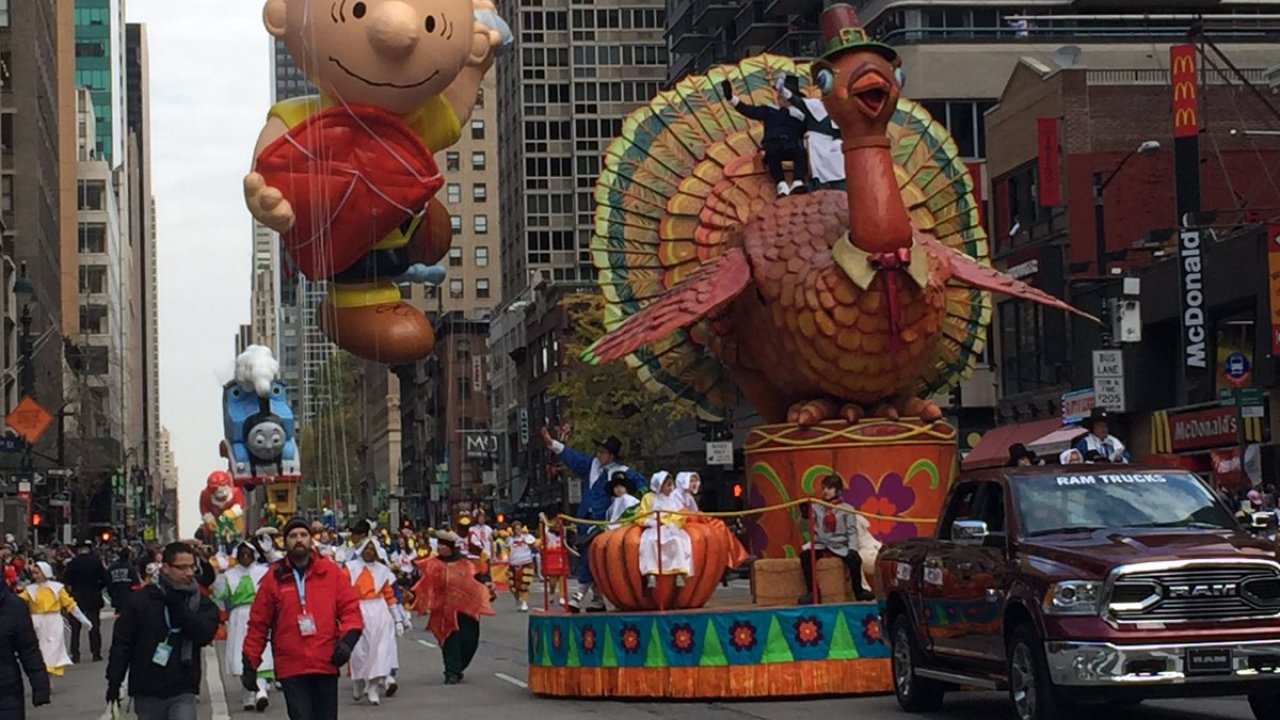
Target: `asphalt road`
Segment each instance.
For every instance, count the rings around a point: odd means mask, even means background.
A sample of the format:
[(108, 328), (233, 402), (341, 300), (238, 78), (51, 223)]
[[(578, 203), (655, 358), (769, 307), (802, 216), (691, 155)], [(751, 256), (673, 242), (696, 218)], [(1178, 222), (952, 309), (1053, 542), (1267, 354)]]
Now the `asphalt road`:
[[(810, 719), (853, 718), (860, 720), (905, 720), (892, 696), (784, 702), (696, 703), (603, 702), (541, 699), (533, 696), (524, 685), (526, 675), (525, 616), (517, 612), (509, 596), (501, 596), (497, 604), (499, 616), (482, 620), (481, 646), (463, 685), (444, 687), (439, 649), (425, 631), (415, 630), (400, 639), (400, 692), (377, 707), (351, 701), (349, 681), (340, 682), (341, 718), (358, 719), (405, 717), (444, 718), (451, 720), (491, 720), (509, 715), (515, 720), (645, 720), (696, 717), (700, 720), (796, 720), (799, 713)], [(27, 712), (35, 720), (96, 720), (104, 717), (105, 663), (87, 663), (69, 668), (65, 676), (53, 679), (53, 704)], [(1150, 702), (1136, 707), (1088, 709), (1089, 720), (1245, 720), (1253, 716), (1243, 699)], [(238, 683), (232, 678), (222, 678), (206, 661), (206, 692), (201, 701), (200, 720), (225, 720), (258, 716), (240, 709)], [(1002, 693), (955, 693), (934, 717), (944, 720), (992, 720), (1012, 717)], [(286, 718), (282, 697), (273, 692), (271, 706), (259, 718), (275, 720)], [(110, 620), (103, 622), (109, 640)]]

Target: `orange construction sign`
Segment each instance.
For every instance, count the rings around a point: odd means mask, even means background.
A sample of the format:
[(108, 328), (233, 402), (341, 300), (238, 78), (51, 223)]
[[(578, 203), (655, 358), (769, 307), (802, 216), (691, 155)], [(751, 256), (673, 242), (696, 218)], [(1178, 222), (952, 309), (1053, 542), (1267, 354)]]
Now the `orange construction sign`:
[(24, 438), (30, 444), (34, 444), (45, 431), (53, 419), (53, 415), (30, 396), (23, 398), (18, 404), (5, 418), (6, 424)]

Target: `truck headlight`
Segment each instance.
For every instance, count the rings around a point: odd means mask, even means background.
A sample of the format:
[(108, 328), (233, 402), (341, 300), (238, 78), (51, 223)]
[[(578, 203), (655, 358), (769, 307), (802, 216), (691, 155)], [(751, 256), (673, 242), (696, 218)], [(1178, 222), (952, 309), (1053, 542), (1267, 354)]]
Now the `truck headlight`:
[(1098, 615), (1104, 583), (1099, 581), (1069, 580), (1056, 583), (1049, 588), (1044, 598), (1043, 609), (1045, 613), (1063, 615)]

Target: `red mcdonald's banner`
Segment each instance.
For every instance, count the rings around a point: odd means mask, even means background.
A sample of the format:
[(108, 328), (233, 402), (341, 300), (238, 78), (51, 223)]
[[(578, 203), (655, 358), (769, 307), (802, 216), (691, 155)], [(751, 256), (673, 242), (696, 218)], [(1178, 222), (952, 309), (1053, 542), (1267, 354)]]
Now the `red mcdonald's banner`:
[(1056, 207), (1062, 204), (1062, 188), (1060, 167), (1059, 138), (1059, 120), (1053, 117), (1039, 117), (1037, 121), (1038, 171), (1039, 205), (1043, 207)]
[(1267, 240), (1268, 244), (1269, 299), (1270, 307), (1270, 326), (1272, 354), (1280, 358), (1280, 223), (1273, 223), (1268, 226)]
[(1198, 88), (1196, 54), (1196, 47), (1192, 44), (1171, 45), (1170, 52), (1170, 78), (1173, 101), (1172, 106), (1175, 138), (1196, 136), (1199, 132), (1198, 109)]

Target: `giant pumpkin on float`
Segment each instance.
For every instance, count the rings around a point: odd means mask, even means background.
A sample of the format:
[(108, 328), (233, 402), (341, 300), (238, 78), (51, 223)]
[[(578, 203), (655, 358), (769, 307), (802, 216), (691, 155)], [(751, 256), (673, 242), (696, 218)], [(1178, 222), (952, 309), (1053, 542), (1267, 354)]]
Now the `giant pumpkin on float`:
[(604, 532), (589, 545), (589, 561), (596, 587), (617, 609), (625, 611), (661, 609), (665, 610), (701, 608), (709, 601), (720, 581), (728, 564), (730, 550), (727, 540), (728, 534), (719, 532), (708, 524), (689, 522), (682, 527), (691, 539), (693, 576), (687, 578), (684, 587), (676, 587), (674, 575), (660, 575), (653, 590), (647, 589), (639, 570), (639, 545), (643, 528), (637, 524)]

